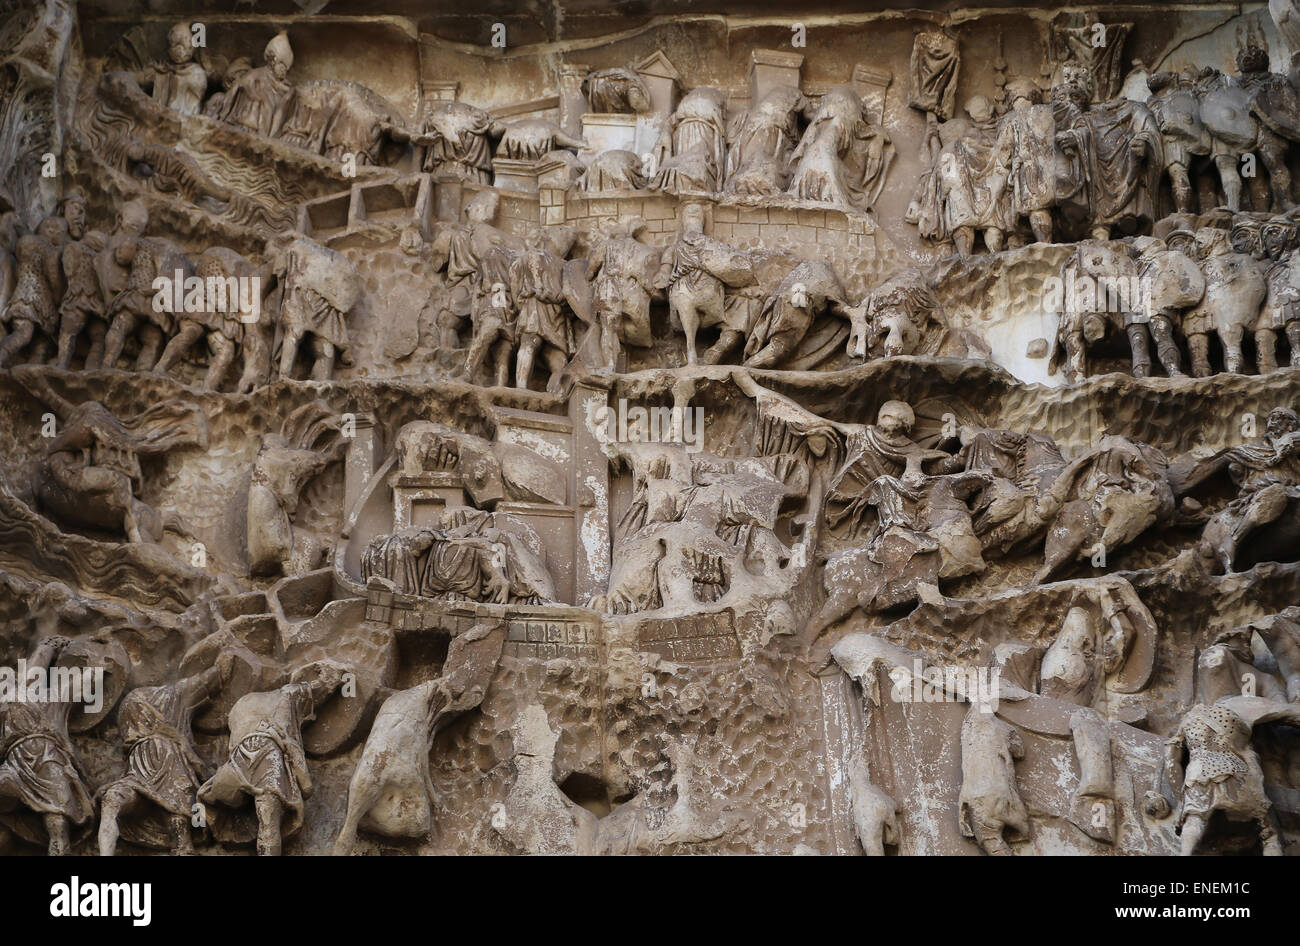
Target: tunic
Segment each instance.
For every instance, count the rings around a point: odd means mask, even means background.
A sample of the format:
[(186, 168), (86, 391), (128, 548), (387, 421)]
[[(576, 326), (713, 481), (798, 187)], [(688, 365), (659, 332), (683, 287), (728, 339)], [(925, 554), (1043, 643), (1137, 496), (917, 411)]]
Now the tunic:
[(94, 810), (92, 801), (76, 762), (73, 748), (67, 734), (67, 720), (72, 704), (64, 702), (7, 703), (3, 732), (0, 736), (0, 804), (10, 803), (13, 798), (36, 814), (58, 814), (79, 826), (90, 820)]
[(272, 795), (282, 803), (287, 820), (282, 820), (282, 834), (287, 837), (301, 827), (304, 798), (312, 792), (312, 785), (301, 740), (301, 727), (314, 718), (314, 701), (310, 684), (289, 684), (275, 691), (247, 694), (236, 702), (229, 715), (230, 741), (230, 758), (199, 791), (198, 799), (239, 807), (244, 796), (257, 797)]
[(1270, 807), (1264, 788), (1263, 774), (1250, 743), (1251, 728), (1226, 706), (1198, 704), (1190, 709), (1180, 724), (1179, 733), (1188, 748), (1189, 761), (1184, 778), (1184, 795), (1177, 822), (1181, 825), (1190, 814), (1207, 818), (1215, 811), (1221, 811), (1233, 821), (1256, 820), (1264, 818)]
[(572, 353), (574, 345), (571, 323), (564, 315), (563, 264), (558, 257), (541, 249), (531, 248), (515, 260), (511, 268), (511, 284), (518, 309), (518, 332), (538, 335), (545, 341), (567, 355)]

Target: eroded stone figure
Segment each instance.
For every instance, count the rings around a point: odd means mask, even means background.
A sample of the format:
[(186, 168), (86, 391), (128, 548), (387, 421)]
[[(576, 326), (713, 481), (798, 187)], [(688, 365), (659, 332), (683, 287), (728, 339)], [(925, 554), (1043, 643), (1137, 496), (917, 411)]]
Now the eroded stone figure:
[[(1142, 287), (1147, 296), (1143, 309), (1149, 317), (1148, 329), (1155, 340), (1159, 362), (1169, 377), (1186, 376), (1176, 338), (1176, 330), (1182, 328), (1183, 314), (1201, 301), (1205, 292), (1205, 279), (1195, 260), (1195, 233), (1186, 229), (1174, 229), (1163, 241), (1152, 238), (1138, 238), (1134, 247), (1139, 251), (1138, 272)], [(1130, 335), (1130, 344), (1143, 344), (1146, 334), (1136, 331)], [(1147, 355), (1146, 364), (1151, 364)]]
[(580, 150), (587, 147), (587, 142), (582, 138), (568, 135), (554, 123), (539, 119), (528, 119), (513, 122), (506, 126), (497, 146), (496, 156), (519, 160), (538, 161), (550, 152), (560, 149)]
[(507, 127), (484, 110), (464, 102), (435, 102), (427, 109), (420, 130), (413, 131), (387, 125), (385, 129), (395, 140), (412, 142), (423, 147), (422, 169), (442, 177), (489, 185), (492, 180), (493, 166), (492, 161), (493, 141), (500, 139)]
[(921, 237), (940, 243), (952, 242), (961, 256), (973, 253), (976, 234), (982, 232), (990, 252), (1002, 250), (1002, 237), (1013, 225), (1007, 214), (999, 215), (1006, 207), (1005, 202), (995, 200), (995, 193), (1002, 189), (1002, 180), (989, 172), (998, 131), (992, 102), (984, 96), (974, 96), (964, 105), (969, 119), (943, 122), (936, 133), (940, 146), (934, 154), (934, 162), (922, 175), (906, 220), (917, 224)]
[(1024, 756), (1023, 740), (1017, 728), (999, 718), (989, 707), (972, 704), (966, 713), (961, 730), (961, 757), (962, 773), (958, 819), (963, 836), (973, 838), (983, 851), (990, 855), (1007, 856), (1013, 853), (1008, 841), (1026, 840), (1030, 833), (1029, 815), (1017, 787), (1015, 763)]
[[(18, 354), (35, 340), (41, 352), (46, 346), (46, 340), (58, 333), (58, 303), (62, 293), (63, 281), (60, 266), (60, 252), (63, 234), (59, 218), (48, 218), (39, 225), (35, 233), (20, 236), (16, 249), (17, 276), (15, 288), (0, 318), (0, 328), (7, 328), (8, 332), (0, 343), (0, 369), (12, 363)], [(34, 360), (44, 360), (38, 351)]]
[(352, 853), (359, 827), (388, 837), (422, 837), (431, 831), (435, 794), (428, 766), (435, 738), (450, 722), (481, 704), (500, 660), (505, 636), (505, 625), (478, 624), (452, 639), (439, 677), (389, 696), (377, 713), (349, 788), (347, 814), (333, 851), (342, 857)]
[(62, 250), (61, 263), (65, 288), (59, 311), (58, 347), (55, 364), (64, 369), (69, 367), (82, 331), (88, 331), (90, 343), (85, 362), (86, 369), (95, 369), (102, 359), (107, 326), (104, 320), (105, 302), (95, 260), (108, 246), (108, 238), (103, 232), (85, 229), (85, 194), (76, 188), (64, 200), (69, 227), (69, 240)]
[(656, 275), (660, 266), (660, 249), (643, 244), (638, 238), (645, 228), (645, 220), (635, 217), (619, 221), (607, 238), (594, 249), (588, 261), (587, 277), (593, 284), (594, 311), (600, 327), (600, 348), (602, 367), (613, 371), (617, 366), (622, 344), (649, 348), (653, 343), (650, 321), (650, 303)]
[(828, 311), (852, 322), (857, 321), (859, 328), (849, 336), (849, 352), (851, 357), (856, 338), (866, 338), (862, 326), (862, 310), (851, 306), (839, 278), (830, 265), (820, 261), (807, 261), (799, 264), (787, 274), (775, 291), (769, 295), (751, 327), (744, 351), (746, 367), (755, 368), (784, 368), (797, 353), (800, 345), (818, 317)]
[(1237, 571), (1242, 546), (1262, 531), (1273, 527), (1281, 530), (1277, 540), (1284, 544), (1297, 527), (1286, 516), (1300, 494), (1300, 421), (1295, 412), (1287, 408), (1276, 408), (1268, 415), (1264, 437), (1249, 443), (1220, 450), (1194, 464), (1187, 477), (1189, 488), (1225, 470), (1239, 491), (1237, 496), (1207, 522), (1200, 543), (1200, 553), (1204, 561), (1231, 573)]
[(226, 762), (198, 789), (197, 798), (201, 804), (228, 809), (235, 818), (243, 815), (249, 801), (253, 802), (256, 820), (256, 839), (258, 855), (279, 856), (283, 839), (293, 836), (302, 826), (304, 801), (312, 794), (313, 784), (302, 741), (302, 727), (313, 719), (318, 707), (338, 689), (348, 671), (344, 665), (326, 660), (296, 670), (290, 682), (273, 691), (248, 693), (240, 698), (229, 711), (229, 755)]
[(263, 52), (264, 66), (248, 70), (238, 77), (226, 93), (219, 119), (254, 134), (270, 137), (280, 120), (280, 113), (293, 88), (287, 77), (294, 61), (294, 55), (286, 34), (282, 31), (268, 42)]
[(1017, 78), (1008, 81), (1005, 90), (1012, 109), (999, 119), (996, 137), (987, 171), (993, 204), (990, 219), (990, 229), (1007, 228), (1007, 233), (993, 238), (998, 244), (1005, 240), (1013, 247), (1021, 243), (1017, 230), (1026, 217), (1036, 242), (1050, 243), (1053, 235), (1052, 209), (1056, 196), (1056, 166), (1055, 121), (1051, 106), (1042, 103), (1042, 91), (1032, 80)]
[(540, 352), (549, 372), (546, 390), (553, 393), (558, 391), (565, 366), (575, 350), (574, 326), (566, 308), (564, 285), (564, 261), (552, 249), (543, 237), (536, 235), (527, 242), (524, 252), (514, 259), (510, 272), (511, 294), (518, 309), (517, 327), (519, 346), (516, 363), (515, 386), (527, 390), (532, 375), (535, 356)]
[(1210, 154), (1211, 148), (1210, 136), (1201, 119), (1201, 106), (1196, 94), (1194, 82), (1186, 76), (1172, 72), (1157, 72), (1148, 77), (1147, 84), (1152, 96), (1147, 103), (1158, 124), (1164, 140), (1165, 171), (1172, 187), (1176, 210), (1180, 213), (1193, 213), (1195, 209), (1195, 188), (1192, 181), (1191, 170), (1195, 158)]
[(312, 531), (294, 521), (303, 490), (309, 482), (342, 456), (347, 441), (340, 435), (340, 419), (319, 402), (309, 402), (286, 417), (279, 432), (270, 432), (262, 436), (250, 477), (246, 508), (246, 548), (250, 575), (298, 574), (315, 568), (325, 551), (323, 540)]
[(263, 270), (235, 251), (225, 247), (210, 247), (195, 262), (194, 275), (204, 283), (205, 303), (201, 311), (178, 313), (178, 330), (168, 343), (154, 370), (166, 374), (198, 341), (206, 339), (211, 358), (203, 383), (204, 390), (219, 390), (238, 353), (242, 352), (244, 368), (236, 390), (249, 391), (266, 372), (269, 353), (263, 327), (268, 320), (262, 311), (264, 287), (270, 283)]
[(430, 251), (433, 268), (445, 273), (445, 287), (430, 301), (436, 308), (439, 347), (447, 349), (459, 348), (458, 331), (464, 321), (471, 318), (475, 299), (481, 296), (483, 280), (482, 262), (492, 248), (500, 246), (516, 251), (523, 248), (522, 240), (494, 226), (500, 205), (500, 197), (495, 191), (486, 190), (473, 198), (464, 209), (464, 223), (448, 223), (440, 227), (433, 240)]
[(191, 730), (192, 715), (232, 676), (233, 664), (229, 655), (221, 655), (210, 669), (170, 684), (137, 688), (123, 697), (117, 716), (127, 754), (126, 774), (103, 787), (98, 842), (100, 856), (113, 856), (120, 836), (132, 843), (169, 850), (174, 854), (194, 854), (191, 827), (203, 764), (197, 753)]
[(675, 328), (679, 326), (686, 336), (686, 356), (688, 364), (696, 364), (696, 335), (700, 328), (721, 325), (724, 338), (719, 339), (718, 346), (722, 351), (729, 350), (742, 339), (748, 326), (736, 324), (735, 317), (744, 310), (726, 305), (726, 292), (729, 287), (740, 288), (753, 283), (755, 279), (751, 257), (704, 234), (704, 204), (690, 203), (682, 207), (679, 237), (665, 253), (664, 267), (669, 269), (666, 280), (670, 313)]
[(649, 111), (652, 105), (649, 89), (639, 74), (632, 69), (619, 67), (594, 71), (587, 74), (581, 83), (581, 91), (587, 97), (591, 112), (599, 113), (641, 113)]
[(684, 96), (669, 120), (669, 134), (671, 149), (661, 148), (659, 168), (651, 184), (656, 189), (678, 192), (714, 192), (720, 190), (726, 167), (727, 144), (726, 137), (726, 98), (722, 90), (701, 86)]
[(183, 22), (172, 26), (167, 35), (168, 58), (136, 76), (141, 87), (149, 91), (154, 101), (183, 115), (195, 115), (199, 113), (208, 88), (208, 77), (204, 67), (194, 60), (195, 49), (191, 25)]
[(412, 527), (372, 540), (362, 557), (362, 577), (367, 583), (377, 579), (397, 593), (456, 601), (526, 604), (554, 602), (555, 593), (541, 541), (533, 529), (517, 517), (504, 513), (488, 513), (466, 507), (453, 507), (444, 511), (434, 527)]
[(1196, 232), (1196, 245), (1205, 281), (1203, 300), (1184, 315), (1182, 325), (1191, 357), (1192, 375), (1205, 378), (1213, 373), (1209, 356), (1210, 332), (1217, 337), (1223, 347), (1224, 371), (1241, 374), (1245, 366), (1242, 344), (1247, 332), (1253, 333), (1268, 292), (1265, 267), (1248, 252), (1239, 252), (1233, 247), (1228, 230), (1203, 227)]
[[(1108, 721), (1115, 713), (1116, 693), (1133, 692), (1145, 685), (1150, 675), (1157, 629), (1152, 616), (1126, 581), (1115, 592), (1105, 587), (1097, 595), (1096, 606), (1100, 608), (1099, 622), (1089, 601), (1077, 600), (1068, 612), (1055, 639), (1043, 655), (1040, 671), (1040, 692), (1043, 696), (1079, 706), (1069, 717), (1070, 732), (1081, 775), (1073, 793), (1069, 820), (1087, 835), (1112, 844), (1116, 837), (1116, 802)], [(1125, 679), (1119, 680), (1139, 638), (1143, 638), (1142, 657), (1147, 663)]]
[(728, 167), (724, 189), (726, 193), (747, 196), (770, 196), (782, 193), (787, 186), (792, 154), (799, 141), (799, 118), (809, 104), (798, 88), (782, 85), (768, 90), (760, 100), (745, 116), (737, 137), (727, 154)]
[(1252, 698), (1239, 697), (1240, 686), (1235, 674), (1228, 645), (1219, 642), (1205, 650), (1198, 659), (1198, 702), (1183, 715), (1173, 736), (1165, 744), (1165, 774), (1180, 799), (1176, 815), (1184, 857), (1197, 853), (1216, 812), (1229, 821), (1255, 824), (1264, 856), (1280, 856), (1284, 854), (1277, 816), (1265, 790), (1263, 769), (1251, 740), (1254, 720), (1262, 715)]
[[(193, 266), (187, 255), (171, 240), (160, 237), (139, 236), (122, 242), (110, 241), (110, 249), (119, 265), (130, 267), (126, 287), (111, 300), (108, 307), (109, 329), (106, 337), (103, 367), (113, 369), (124, 352), (128, 339), (138, 338), (139, 350), (135, 363), (135, 371), (149, 371), (155, 368), (164, 343), (175, 327), (174, 300), (182, 290), (177, 287), (178, 273), (181, 287), (193, 274)], [(165, 289), (157, 288), (155, 281), (165, 279)]]
[(35, 494), (40, 507), (59, 521), (77, 527), (122, 534), (132, 543), (158, 543), (169, 518), (140, 499), (144, 480), (139, 457), (163, 454), (175, 448), (207, 445), (208, 429), (202, 413), (195, 404), (181, 399), (160, 403), (135, 416), (119, 419), (97, 401), (74, 404), (53, 390), (46, 379), (31, 366), (14, 369), (14, 378), (57, 415), (60, 431), (47, 445), (35, 478)]
[(585, 168), (578, 182), (579, 188), (584, 192), (601, 192), (611, 190), (639, 190), (646, 187), (645, 162), (635, 152), (621, 149), (611, 149), (596, 155)]
[(869, 210), (881, 193), (893, 156), (893, 146), (887, 134), (869, 120), (861, 100), (852, 86), (839, 85), (826, 92), (792, 156), (793, 168), (787, 194), (806, 200), (832, 204), (846, 209)]
[[(68, 854), (72, 829), (88, 824), (94, 817), (94, 806), (87, 781), (68, 734), (68, 718), (76, 705), (67, 693), (48, 693), (33, 700), (30, 685), (27, 699), (0, 704), (0, 850), (15, 836), (32, 843), (45, 843), (51, 857)], [(27, 659), (27, 667), (44, 671), (54, 667), (71, 642), (66, 638), (55, 636), (44, 639)], [(19, 685), (28, 686), (28, 681), (22, 680)]]
[(1155, 206), (1165, 165), (1163, 138), (1158, 121), (1146, 105), (1125, 99), (1094, 104), (1086, 71), (1079, 67), (1066, 67), (1060, 84), (1051, 90), (1056, 124), (1056, 141), (1064, 162), (1062, 178), (1058, 178), (1058, 207), (1099, 241), (1148, 229), (1156, 217)]
[(1138, 265), (1125, 247), (1089, 241), (1079, 243), (1062, 270), (1060, 283), (1063, 288), (1060, 300), (1052, 299), (1048, 305), (1058, 313), (1057, 337), (1052, 364), (1061, 359), (1068, 381), (1079, 382), (1088, 376), (1087, 349), (1103, 340), (1111, 329), (1128, 335), (1134, 377), (1148, 377), (1151, 369), (1147, 323), (1149, 319), (1138, 274)]
[(1264, 375), (1278, 369), (1277, 350), (1278, 335), (1285, 334), (1291, 351), (1290, 363), (1292, 367), (1300, 365), (1300, 257), (1296, 224), (1282, 215), (1260, 222), (1256, 254), (1263, 262), (1267, 284), (1267, 295), (1254, 329), (1254, 338), (1258, 372)]
[(282, 284), (282, 303), (278, 325), (280, 350), (278, 377), (292, 378), (301, 342), (309, 341), (312, 363), (310, 376), (312, 380), (328, 380), (332, 377), (336, 360), (349, 361), (346, 317), (362, 296), (360, 276), (346, 256), (304, 237), (295, 237), (276, 245), (274, 261), (275, 270)]

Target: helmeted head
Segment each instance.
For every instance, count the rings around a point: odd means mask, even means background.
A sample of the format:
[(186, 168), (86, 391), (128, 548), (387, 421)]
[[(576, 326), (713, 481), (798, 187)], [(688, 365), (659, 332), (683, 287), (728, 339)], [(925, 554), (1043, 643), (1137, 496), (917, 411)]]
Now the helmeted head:
[(1233, 224), (1229, 237), (1233, 252), (1259, 257), (1263, 254), (1262, 233), (1262, 222), (1256, 218), (1249, 216), (1240, 216)]
[(1196, 232), (1186, 228), (1177, 228), (1166, 235), (1164, 242), (1170, 250), (1180, 252), (1189, 257), (1194, 257), (1196, 250)]
[(264, 51), (264, 59), (267, 65), (278, 79), (285, 79), (293, 64), (294, 56), (286, 33), (282, 31), (269, 41)]
[(1295, 223), (1288, 218), (1279, 216), (1275, 217), (1264, 223), (1261, 232), (1261, 238), (1265, 255), (1270, 259), (1278, 260), (1296, 245), (1296, 239), (1297, 233)]
[(194, 50), (192, 29), (189, 23), (182, 22), (175, 25), (168, 31), (168, 54), (171, 61), (175, 64), (179, 65), (192, 61), (194, 54)]
[(1230, 250), (1229, 238), (1227, 231), (1212, 227), (1201, 227), (1196, 232), (1195, 240), (1197, 256), (1203, 260)]
[(889, 434), (905, 434), (910, 432), (915, 422), (915, 416), (911, 407), (906, 402), (891, 400), (884, 403), (878, 412), (877, 425), (880, 429)]

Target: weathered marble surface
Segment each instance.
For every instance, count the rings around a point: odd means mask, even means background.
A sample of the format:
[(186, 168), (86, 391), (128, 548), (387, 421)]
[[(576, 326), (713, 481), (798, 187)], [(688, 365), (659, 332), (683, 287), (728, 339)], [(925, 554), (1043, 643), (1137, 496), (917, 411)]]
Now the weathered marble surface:
[[(617, 21), (580, 3), (550, 24), (492, 0), (472, 18), (401, 0), (376, 10), (343, 0), (303, 13), (23, 0), (0, 30), (0, 850), (6, 853), (340, 853), (1294, 854), (1300, 841), (1300, 260), (1300, 81), (1295, 4), (1141, 3), (1083, 13), (1053, 2), (921, 14), (887, 2), (815, 5), (794, 20), (764, 0), (706, 11), (668, 0)], [(94, 686), (57, 699), (13, 689), (19, 667)]]

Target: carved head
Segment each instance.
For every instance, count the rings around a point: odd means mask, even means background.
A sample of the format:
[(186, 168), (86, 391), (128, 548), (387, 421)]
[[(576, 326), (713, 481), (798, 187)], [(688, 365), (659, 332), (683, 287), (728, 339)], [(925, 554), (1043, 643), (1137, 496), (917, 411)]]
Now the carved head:
[(1008, 81), (1005, 88), (1007, 98), (1014, 110), (1023, 110), (1041, 102), (1042, 93), (1037, 84), (1028, 78), (1018, 77)]
[(194, 55), (194, 49), (192, 32), (190, 24), (182, 22), (175, 25), (168, 31), (168, 54), (171, 61), (178, 65), (191, 61)]
[(123, 205), (119, 211), (117, 223), (117, 232), (129, 236), (141, 236), (148, 225), (149, 216), (147, 207), (142, 201), (132, 200)]
[(1171, 72), (1156, 72), (1148, 76), (1147, 81), (1148, 89), (1153, 93), (1157, 94), (1174, 84), (1175, 74)]
[(67, 223), (69, 235), (74, 239), (81, 239), (85, 232), (87, 199), (84, 191), (78, 187), (69, 191), (62, 201), (60, 207), (63, 218)]
[(1230, 248), (1227, 232), (1218, 228), (1202, 227), (1197, 230), (1195, 239), (1197, 256), (1202, 260), (1228, 252)]
[(1196, 253), (1196, 235), (1194, 231), (1184, 228), (1172, 230), (1166, 237), (1165, 242), (1169, 249), (1182, 253), (1190, 258), (1194, 258)]
[(915, 417), (912, 408), (905, 402), (894, 400), (889, 400), (881, 407), (878, 414), (877, 425), (882, 431), (890, 435), (905, 434), (910, 432), (915, 422)]
[(1067, 63), (1062, 67), (1060, 83), (1058, 87), (1070, 103), (1080, 109), (1087, 109), (1091, 104), (1091, 76), (1086, 66), (1078, 63)]
[(993, 102), (987, 97), (983, 95), (974, 95), (965, 103), (965, 110), (976, 123), (986, 123), (993, 117), (994, 109)]
[(294, 59), (292, 50), (285, 32), (281, 31), (269, 41), (264, 51), (264, 58), (265, 62), (277, 79), (284, 80), (293, 64)]
[(1248, 45), (1238, 52), (1236, 61), (1239, 71), (1244, 74), (1250, 74), (1263, 73), (1269, 71), (1269, 55), (1267, 51), (1255, 45)]
[(1300, 419), (1295, 412), (1287, 408), (1276, 408), (1269, 414), (1266, 425), (1266, 433), (1270, 439), (1279, 439), (1300, 430)]
[(1233, 251), (1240, 254), (1253, 255), (1258, 257), (1262, 255), (1262, 225), (1260, 221), (1251, 217), (1241, 217), (1234, 224), (1230, 232), (1230, 241)]
[(626, 90), (626, 99), (629, 107), (636, 113), (644, 113), (650, 111), (652, 104), (648, 87), (636, 76), (634, 81), (629, 81)]
[(485, 190), (472, 199), (465, 210), (467, 220), (471, 223), (478, 223), (491, 224), (496, 218), (499, 206), (499, 197), (495, 191)]
[(1228, 644), (1217, 641), (1201, 653), (1197, 662), (1197, 697), (1200, 702), (1212, 703), (1224, 697), (1238, 695), (1241, 691), (1234, 663), (1232, 650)]
[(780, 85), (769, 89), (765, 94), (759, 104), (758, 109), (770, 117), (779, 117), (783, 118), (806, 108), (807, 101), (801, 91), (797, 87), (786, 85)]
[(1294, 223), (1284, 217), (1279, 217), (1268, 221), (1262, 226), (1261, 236), (1264, 252), (1270, 259), (1277, 260), (1284, 256), (1288, 250), (1295, 246), (1297, 233)]
[(36, 235), (48, 242), (56, 245), (60, 242), (64, 232), (62, 218), (56, 217), (48, 217), (37, 226)]
[(706, 207), (702, 202), (695, 201), (684, 204), (681, 208), (680, 229), (682, 233), (703, 233), (705, 228)]

